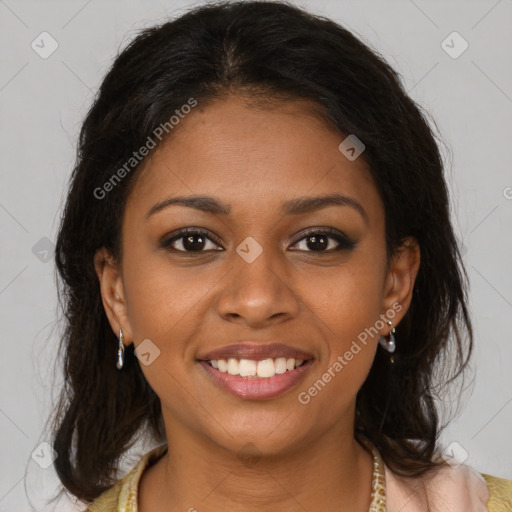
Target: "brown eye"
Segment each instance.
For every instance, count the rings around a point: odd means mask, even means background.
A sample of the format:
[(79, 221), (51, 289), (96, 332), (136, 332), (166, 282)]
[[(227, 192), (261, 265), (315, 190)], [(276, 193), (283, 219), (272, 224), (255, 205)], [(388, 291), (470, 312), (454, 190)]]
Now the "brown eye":
[(181, 230), (175, 235), (170, 238), (165, 239), (161, 244), (162, 247), (172, 251), (185, 253), (204, 252), (211, 250), (219, 250), (214, 247), (218, 244), (209, 236), (209, 233), (203, 230), (187, 228)]
[(309, 231), (298, 241), (293, 245), (296, 245), (304, 241), (303, 248), (299, 248), (298, 250), (304, 250), (308, 252), (329, 253), (346, 249), (352, 249), (356, 244), (344, 234), (332, 228), (325, 230), (318, 229)]

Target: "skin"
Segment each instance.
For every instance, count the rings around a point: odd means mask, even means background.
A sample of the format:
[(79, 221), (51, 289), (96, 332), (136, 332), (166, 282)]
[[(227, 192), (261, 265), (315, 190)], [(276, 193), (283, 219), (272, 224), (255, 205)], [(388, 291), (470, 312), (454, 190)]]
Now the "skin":
[[(391, 320), (396, 328), (409, 307), (420, 260), (419, 246), (411, 237), (388, 262), (385, 254), (384, 207), (363, 157), (350, 162), (337, 148), (344, 137), (317, 118), (306, 100), (283, 103), (272, 109), (258, 109), (241, 96), (230, 96), (204, 106), (200, 104), (184, 118), (168, 140), (150, 155), (127, 201), (122, 228), (123, 262), (117, 263), (104, 248), (96, 252), (95, 263), (105, 310), (116, 336), (122, 328), (126, 346), (149, 338), (161, 351), (159, 358), (141, 370), (161, 400), (170, 452), (142, 474), (138, 499), (140, 512), (197, 510), (201, 512), (282, 510), (295, 511), (345, 510), (367, 512), (371, 501), (372, 457), (354, 438), (355, 398), (371, 367), (378, 345), (378, 336), (370, 337), (366, 346), (306, 405), (299, 403), (297, 394), (308, 389), (348, 350), (358, 335), (398, 304), (402, 307)], [(313, 353), (315, 361), (307, 377), (299, 386), (278, 397), (262, 401), (238, 399), (214, 385), (196, 361), (197, 354), (243, 340), (278, 341)], [(281, 203), (297, 197), (330, 195), (335, 192), (353, 198), (363, 206), (368, 220), (350, 206), (332, 206), (299, 215), (282, 215)], [(147, 218), (146, 213), (158, 202), (175, 195), (208, 195), (232, 206), (230, 215), (215, 215), (175, 204)], [(200, 252), (184, 252), (183, 238), (174, 241), (174, 251), (160, 247), (158, 242), (181, 227), (201, 227), (220, 238), (221, 244), (207, 240)], [(356, 242), (355, 248), (332, 251), (339, 243), (330, 237), (328, 247), (318, 249), (302, 232), (308, 227), (337, 229)], [(249, 264), (235, 250), (250, 235), (264, 250), (259, 257)], [(245, 444), (252, 443), (260, 460), (247, 465), (237, 455)], [(378, 333), (387, 337), (390, 327), (386, 323)]]

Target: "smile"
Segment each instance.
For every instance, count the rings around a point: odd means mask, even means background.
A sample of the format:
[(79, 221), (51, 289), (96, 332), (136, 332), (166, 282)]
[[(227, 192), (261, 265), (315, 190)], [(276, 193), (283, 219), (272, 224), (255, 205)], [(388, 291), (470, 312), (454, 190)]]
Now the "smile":
[(202, 360), (198, 362), (212, 381), (223, 390), (239, 398), (254, 400), (262, 400), (277, 397), (289, 391), (298, 385), (304, 378), (313, 364), (313, 359), (304, 360), (291, 358), (278, 357), (274, 359), (255, 360), (234, 358), (214, 360)]
[(231, 375), (238, 375), (242, 377), (267, 378), (271, 378), (278, 374), (283, 374), (288, 371), (291, 371), (301, 366), (305, 361), (300, 359), (280, 357), (275, 359), (271, 358), (261, 360), (241, 359), (229, 358), (228, 360), (222, 359), (208, 361), (211, 366), (223, 373), (228, 373)]

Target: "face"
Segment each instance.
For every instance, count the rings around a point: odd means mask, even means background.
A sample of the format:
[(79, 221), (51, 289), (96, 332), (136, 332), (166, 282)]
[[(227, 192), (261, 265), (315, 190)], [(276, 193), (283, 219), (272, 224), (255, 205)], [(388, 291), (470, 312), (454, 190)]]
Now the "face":
[[(331, 129), (311, 113), (311, 105), (304, 101), (289, 102), (271, 110), (256, 109), (237, 96), (201, 107), (201, 103), (181, 121), (172, 137), (150, 155), (129, 197), (123, 217), (122, 234), (122, 264), (104, 263), (105, 251), (99, 251), (95, 260), (105, 308), (115, 334), (122, 327), (126, 345), (133, 342), (141, 355), (140, 365), (149, 383), (160, 398), (168, 437), (184, 431), (205, 442), (236, 452), (251, 442), (262, 453), (281, 453), (306, 446), (330, 429), (352, 436), (356, 394), (366, 378), (377, 350), (379, 334), (387, 335), (390, 329), (385, 316), (396, 326), (407, 310), (419, 262), (419, 250), (409, 248), (386, 262), (384, 207), (362, 156), (350, 161), (337, 148), (345, 137)], [(171, 202), (174, 197), (209, 196), (209, 200)], [(257, 376), (230, 375), (255, 371)], [(330, 196), (331, 200), (310, 200)]]

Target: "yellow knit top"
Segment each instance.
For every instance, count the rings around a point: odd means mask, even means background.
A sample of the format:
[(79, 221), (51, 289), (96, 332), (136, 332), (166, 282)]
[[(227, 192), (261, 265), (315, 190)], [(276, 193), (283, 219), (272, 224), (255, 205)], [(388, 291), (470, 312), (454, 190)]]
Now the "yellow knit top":
[[(127, 475), (94, 501), (84, 512), (138, 512), (137, 501), (139, 482), (144, 471), (147, 467), (157, 461), (166, 451), (166, 445), (162, 445), (147, 453)], [(480, 474), (485, 480), (489, 494), (487, 505), (487, 512), (512, 512), (512, 481), (484, 474)], [(372, 486), (371, 504), (369, 512), (396, 512), (386, 508), (385, 473), (382, 460), (376, 450), (372, 449), (374, 460), (374, 466)], [(474, 510), (485, 510), (482, 504), (476, 502)]]

